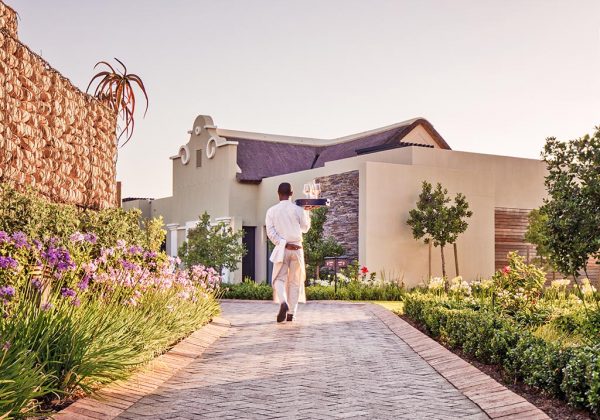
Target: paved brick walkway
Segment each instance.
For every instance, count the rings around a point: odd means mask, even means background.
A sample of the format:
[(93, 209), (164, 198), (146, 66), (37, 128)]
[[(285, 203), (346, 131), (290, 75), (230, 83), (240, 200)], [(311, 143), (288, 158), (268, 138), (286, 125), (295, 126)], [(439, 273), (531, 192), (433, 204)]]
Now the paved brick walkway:
[(153, 392), (119, 415), (122, 419), (158, 418), (169, 419), (214, 418), (225, 419), (249, 418), (327, 419), (331, 418), (482, 419), (488, 418), (477, 405), (463, 395), (399, 338), (365, 305), (309, 303), (301, 306), (298, 321), (281, 325), (274, 323), (276, 308), (273, 304), (224, 302), (222, 315), (233, 324), (225, 335), (205, 351), (203, 357), (194, 361)]

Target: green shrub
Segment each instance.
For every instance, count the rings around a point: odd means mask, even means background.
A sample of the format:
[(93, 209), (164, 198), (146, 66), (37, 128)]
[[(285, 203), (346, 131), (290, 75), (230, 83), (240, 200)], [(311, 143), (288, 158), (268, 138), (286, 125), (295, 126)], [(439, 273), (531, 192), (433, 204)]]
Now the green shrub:
[(334, 286), (315, 285), (306, 287), (307, 300), (335, 300)]
[[(402, 299), (405, 293), (404, 288), (391, 284), (378, 285), (373, 286), (356, 282), (351, 282), (347, 284), (338, 284), (337, 295), (335, 293), (333, 285), (312, 285), (306, 287), (306, 292), (307, 300), (394, 300), (398, 301)], [(273, 295), (272, 287), (264, 283), (255, 283), (251, 281), (245, 281), (238, 284), (229, 284), (224, 289), (222, 297), (230, 299), (271, 300)]]
[(273, 297), (273, 291), (270, 285), (263, 283), (256, 283), (252, 281), (243, 281), (242, 283), (236, 284), (231, 284), (223, 285), (222, 294), (221, 298), (228, 299), (238, 299), (261, 300), (271, 300)]
[(70, 236), (76, 232), (94, 232), (98, 237), (97, 247), (114, 247), (118, 240), (122, 240), (131, 245), (137, 245), (153, 251), (159, 251), (166, 234), (162, 226), (162, 220), (154, 219), (147, 221), (141, 221), (141, 211), (137, 209), (127, 210), (120, 208), (111, 208), (98, 211), (81, 209), (71, 205), (50, 202), (32, 190), (25, 192), (20, 192), (5, 184), (0, 184), (0, 231), (11, 232), (23, 231), (30, 239), (56, 238), (62, 243), (67, 243)]
[[(585, 408), (595, 414), (600, 414), (600, 343), (591, 346), (579, 347), (566, 346), (561, 342), (549, 342), (535, 335), (529, 330), (509, 317), (486, 310), (473, 310), (465, 304), (458, 304), (441, 296), (430, 295), (420, 292), (411, 292), (404, 297), (404, 312), (406, 316), (424, 325), (429, 332), (451, 347), (460, 348), (466, 353), (485, 363), (500, 364), (510, 376), (540, 390), (564, 399), (573, 406)], [(579, 317), (562, 316), (557, 318), (557, 325), (569, 325), (572, 321), (579, 325)]]

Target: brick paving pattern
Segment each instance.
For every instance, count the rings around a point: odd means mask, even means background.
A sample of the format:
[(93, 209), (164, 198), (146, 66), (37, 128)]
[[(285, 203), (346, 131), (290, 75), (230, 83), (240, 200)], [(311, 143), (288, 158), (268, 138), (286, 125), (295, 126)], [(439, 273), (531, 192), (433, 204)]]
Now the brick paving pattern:
[(277, 306), (265, 303), (223, 302), (223, 317), (231, 322), (231, 328), (199, 357), (148, 395), (120, 414), (121, 419), (189, 419), (202, 418), (235, 419), (319, 419), (342, 418), (395, 419), (489, 419), (483, 411), (442, 376), (386, 325), (371, 305), (310, 303), (300, 306), (298, 321), (278, 325), (274, 322)]

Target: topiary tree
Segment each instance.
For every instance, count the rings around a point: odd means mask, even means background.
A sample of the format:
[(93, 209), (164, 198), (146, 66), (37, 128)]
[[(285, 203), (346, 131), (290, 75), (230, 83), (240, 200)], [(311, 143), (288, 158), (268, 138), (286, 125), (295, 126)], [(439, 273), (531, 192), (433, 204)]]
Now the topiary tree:
[(311, 211), (311, 228), (304, 236), (303, 240), (304, 254), (306, 263), (309, 269), (314, 270), (315, 279), (320, 279), (320, 268), (325, 262), (325, 257), (338, 256), (344, 254), (344, 247), (332, 237), (323, 238), (324, 224), (327, 217), (328, 207), (322, 207)]
[(448, 244), (452, 244), (456, 242), (458, 235), (466, 230), (469, 224), (465, 220), (474, 214), (469, 210), (469, 205), (463, 194), (457, 193), (454, 199), (454, 205), (450, 205), (451, 198), (447, 196), (448, 191), (438, 182), (435, 189), (427, 181), (423, 181), (422, 189), (415, 209), (410, 210), (407, 224), (411, 226), (414, 239), (423, 239), (426, 244), (432, 243), (436, 247), (440, 247), (443, 277), (446, 278), (444, 247)]
[(548, 255), (559, 271), (572, 276), (577, 284), (577, 274), (582, 271), (587, 275), (587, 262), (591, 256), (600, 257), (600, 175), (600, 126), (592, 136), (587, 135), (578, 139), (562, 143), (553, 137), (547, 139), (542, 155), (547, 167), (548, 173), (545, 179), (545, 185), (549, 195), (540, 210), (546, 216), (541, 229), (546, 238), (544, 245)]
[(214, 268), (220, 272), (225, 268), (231, 271), (236, 270), (242, 257), (246, 254), (246, 250), (241, 241), (243, 236), (243, 231), (234, 232), (232, 228), (221, 223), (211, 225), (210, 216), (206, 211), (200, 217), (197, 226), (189, 230), (187, 239), (179, 249), (178, 255), (187, 267), (196, 264), (201, 264), (205, 266)]

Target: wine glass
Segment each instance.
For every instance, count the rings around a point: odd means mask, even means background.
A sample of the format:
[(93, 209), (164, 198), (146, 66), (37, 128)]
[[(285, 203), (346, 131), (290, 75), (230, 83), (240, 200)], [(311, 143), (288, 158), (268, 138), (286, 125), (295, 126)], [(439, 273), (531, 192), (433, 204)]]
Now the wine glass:
[(303, 192), (306, 197), (310, 197), (311, 192), (311, 188), (310, 184), (306, 183), (308, 184), (304, 184), (303, 188)]
[(320, 183), (315, 183), (314, 182), (313, 187), (314, 185), (313, 190), (315, 198), (317, 198), (319, 197), (322, 190), (321, 191), (321, 187)]

